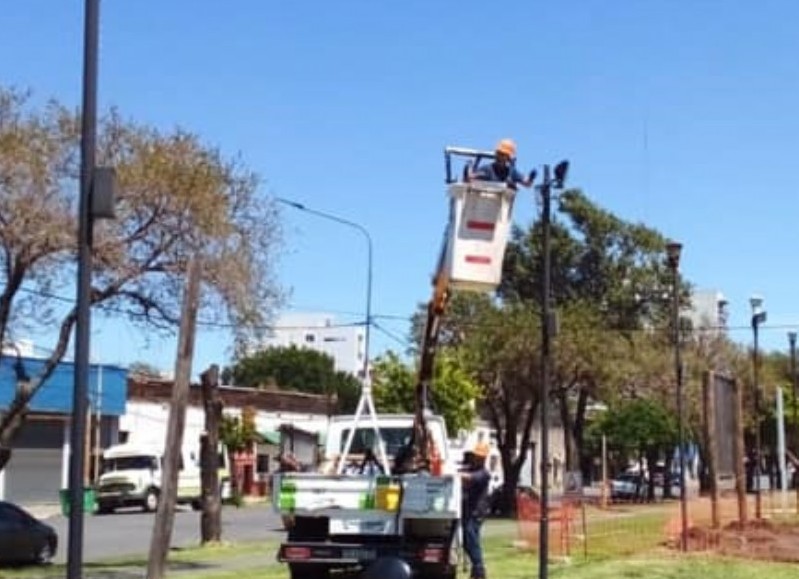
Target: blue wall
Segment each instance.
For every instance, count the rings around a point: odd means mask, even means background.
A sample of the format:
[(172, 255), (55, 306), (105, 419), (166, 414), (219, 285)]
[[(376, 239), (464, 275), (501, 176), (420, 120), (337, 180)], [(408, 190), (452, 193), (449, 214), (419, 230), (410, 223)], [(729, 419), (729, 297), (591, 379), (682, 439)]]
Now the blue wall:
[[(127, 370), (116, 366), (102, 365), (100, 373), (97, 365), (91, 365), (89, 377), (89, 396), (91, 412), (95, 412), (99, 389), (98, 376), (102, 377), (102, 395), (99, 400), (102, 415), (124, 415), (127, 392)], [(36, 412), (71, 413), (72, 407), (74, 376), (74, 363), (62, 361), (34, 397), (29, 408)], [(17, 357), (4, 355), (0, 359), (0, 409), (6, 408), (13, 398), (16, 381), (13, 367)], [(37, 375), (45, 361), (39, 359), (23, 358), (23, 362), (28, 375), (33, 378)]]

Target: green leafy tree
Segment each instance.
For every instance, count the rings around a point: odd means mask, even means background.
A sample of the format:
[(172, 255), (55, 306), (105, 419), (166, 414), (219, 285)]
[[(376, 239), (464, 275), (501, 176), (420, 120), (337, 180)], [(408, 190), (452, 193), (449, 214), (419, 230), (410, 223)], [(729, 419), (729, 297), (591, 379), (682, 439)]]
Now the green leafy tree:
[(498, 449), (501, 455), (504, 478), (503, 510), (507, 512), (514, 508), (513, 498), (526, 454), (523, 450), (529, 448), (534, 420), (540, 403), (540, 316), (527, 305), (520, 303), (504, 303), (482, 309), (480, 317), (472, 320), (463, 336), (459, 349), (467, 367), (483, 391), (482, 414), (488, 418), (496, 433)]
[(300, 348), (293, 345), (286, 347), (272, 347), (241, 358), (234, 364), (231, 374), (234, 383), (243, 387), (256, 388), (278, 388), (282, 390), (303, 392), (320, 395), (337, 396), (339, 412), (352, 412), (356, 408), (360, 390), (360, 382), (353, 375), (340, 371), (336, 371), (333, 358), (322, 352), (307, 348)]
[[(654, 467), (664, 452), (672, 450), (677, 441), (677, 425), (675, 417), (669, 410), (655, 400), (645, 399), (634, 399), (623, 403), (607, 411), (600, 420), (599, 429), (607, 438), (609, 447), (616, 453), (619, 466), (625, 466), (629, 460), (636, 459), (642, 466), (645, 459), (650, 472), (654, 472)], [(654, 477), (649, 477), (648, 495), (650, 500), (654, 499)], [(668, 483), (665, 488), (671, 488)]]
[[(624, 377), (617, 372), (618, 364), (629, 358), (636, 334), (645, 327), (662, 327), (668, 322), (668, 302), (661, 298), (669, 289), (669, 273), (664, 260), (666, 240), (659, 232), (642, 224), (627, 222), (593, 202), (579, 190), (569, 190), (560, 195), (558, 211), (552, 230), (552, 294), (564, 330), (558, 338), (556, 350), (556, 367), (552, 385), (566, 431), (566, 469), (578, 469), (588, 456), (582, 451), (587, 411), (590, 401), (601, 400), (606, 393), (626, 386)], [(542, 234), (540, 223), (536, 222), (527, 231), (515, 227), (508, 247), (500, 296), (505, 299), (540, 305), (541, 295)]]
[[(445, 353), (437, 358), (433, 383), (430, 394), (431, 404), (435, 412), (443, 417), (450, 435), (471, 428), (475, 417), (475, 406), (481, 395), (480, 390), (463, 367), (461, 361), (455, 356)], [(412, 413), (414, 409), (414, 399), (417, 377), (413, 368), (402, 362), (396, 353), (389, 351), (373, 363), (373, 393), (377, 410), (386, 413)]]

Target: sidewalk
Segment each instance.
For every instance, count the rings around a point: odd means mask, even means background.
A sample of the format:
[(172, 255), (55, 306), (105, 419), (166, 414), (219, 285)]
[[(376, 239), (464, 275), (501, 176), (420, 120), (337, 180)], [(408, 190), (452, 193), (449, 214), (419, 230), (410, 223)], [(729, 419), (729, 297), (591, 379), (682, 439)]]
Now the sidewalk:
[(29, 513), (34, 517), (40, 520), (45, 520), (61, 514), (61, 507), (59, 503), (38, 503), (40, 504), (20, 505), (20, 507)]

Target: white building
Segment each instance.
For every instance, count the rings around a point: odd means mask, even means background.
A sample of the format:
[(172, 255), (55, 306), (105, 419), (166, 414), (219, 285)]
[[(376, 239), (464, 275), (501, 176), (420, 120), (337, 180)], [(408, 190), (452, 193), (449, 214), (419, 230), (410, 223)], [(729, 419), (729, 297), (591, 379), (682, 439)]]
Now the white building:
[(728, 316), (727, 310), (728, 302), (724, 295), (720, 291), (714, 290), (700, 290), (692, 293), (691, 298), (691, 307), (683, 314), (691, 320), (692, 328), (717, 329), (722, 333), (726, 327)]
[(334, 359), (335, 369), (357, 375), (362, 370), (364, 361), (365, 329), (362, 324), (357, 324), (337, 322), (334, 316), (322, 313), (318, 314), (284, 314), (276, 320), (274, 328), (257, 349), (294, 346), (301, 348), (307, 348), (326, 353)]
[[(450, 451), (455, 461), (460, 462), (465, 452), (472, 450), (480, 443), (488, 443), (490, 450), (486, 465), (491, 475), (490, 489), (494, 489), (502, 485), (504, 478), (500, 452), (497, 442), (496, 431), (487, 420), (477, 419), (471, 431), (461, 431), (456, 438), (450, 440)], [(526, 454), (525, 461), (520, 473), (518, 484), (524, 487), (538, 487), (540, 482), (541, 454), (541, 425), (538, 415), (533, 424), (531, 436), (528, 448), (518, 450)], [(558, 465), (550, 470), (551, 475), (550, 484), (556, 487), (561, 487), (563, 480), (563, 470), (562, 466), (565, 455), (565, 440), (563, 428), (555, 418), (550, 421), (549, 436), (549, 449), (550, 461)]]

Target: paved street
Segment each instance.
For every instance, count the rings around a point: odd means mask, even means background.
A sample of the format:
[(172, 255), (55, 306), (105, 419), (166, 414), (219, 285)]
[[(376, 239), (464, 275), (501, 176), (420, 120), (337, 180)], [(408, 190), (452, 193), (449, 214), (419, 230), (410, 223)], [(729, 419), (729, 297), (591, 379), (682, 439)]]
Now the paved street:
[[(133, 510), (110, 515), (96, 516), (87, 516), (85, 520), (85, 543), (84, 558), (86, 562), (113, 557), (136, 555), (145, 555), (149, 548), (154, 515)], [(262, 540), (279, 537), (280, 532), (279, 519), (268, 507), (259, 505), (240, 508), (226, 506), (223, 510), (223, 540), (235, 541)], [(191, 511), (179, 511), (176, 515), (172, 541), (173, 548), (199, 545), (200, 521), (200, 513)], [(56, 562), (66, 562), (68, 534), (68, 520), (60, 515), (49, 518), (45, 521), (57, 530), (59, 537), (59, 546)]]

